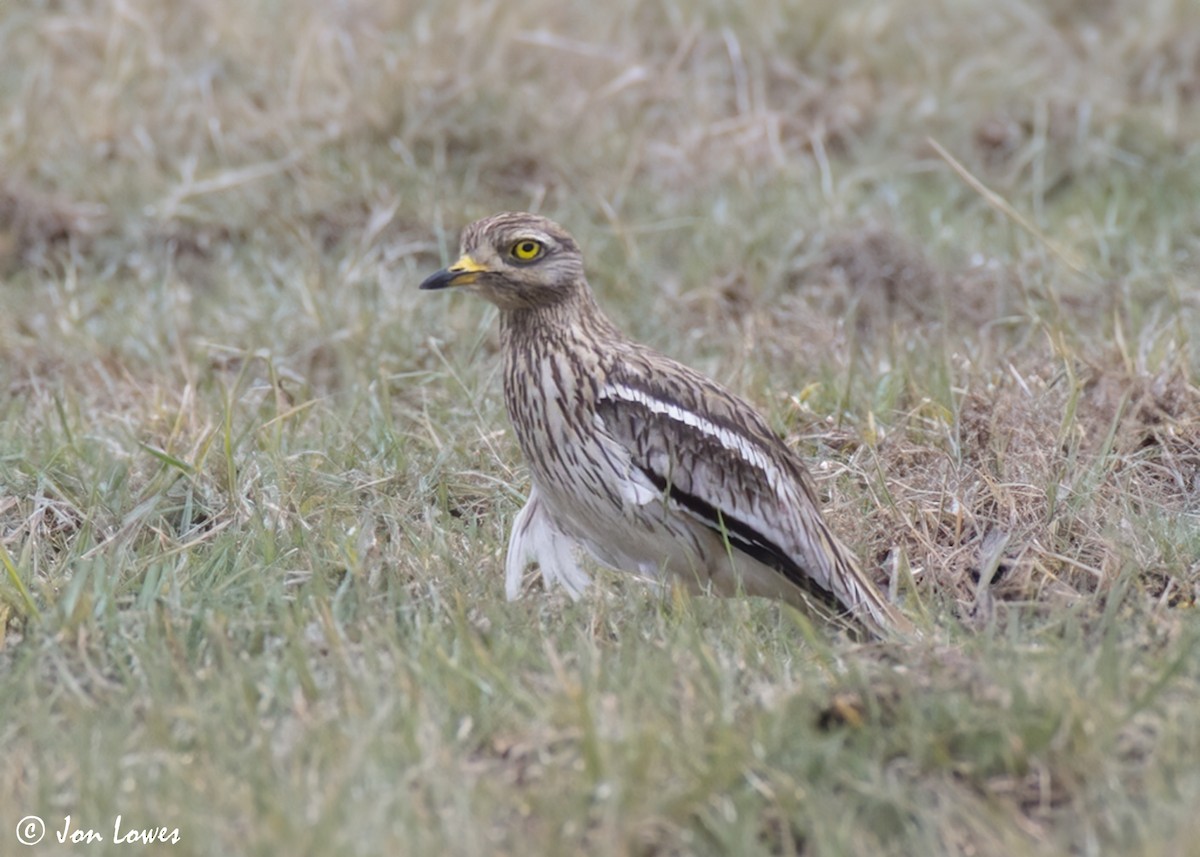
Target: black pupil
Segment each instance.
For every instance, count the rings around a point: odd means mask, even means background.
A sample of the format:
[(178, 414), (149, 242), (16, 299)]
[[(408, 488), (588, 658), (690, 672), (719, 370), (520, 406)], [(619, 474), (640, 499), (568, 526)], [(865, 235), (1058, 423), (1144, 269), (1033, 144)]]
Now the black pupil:
[(520, 246), (520, 250), (523, 254), (528, 255), (532, 255), (535, 251), (535, 245), (531, 242), (525, 242)]

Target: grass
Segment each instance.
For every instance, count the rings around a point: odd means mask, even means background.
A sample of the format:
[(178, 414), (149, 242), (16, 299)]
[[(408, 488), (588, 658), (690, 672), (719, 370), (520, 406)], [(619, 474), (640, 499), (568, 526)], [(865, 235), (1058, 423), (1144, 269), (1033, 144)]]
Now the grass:
[[(628, 0), (584, 10), (546, 2), (419, 4), (44, 2), (0, 12), (0, 509), (0, 841), (9, 852), (19, 818), (39, 814), (51, 830), (33, 853), (116, 852), (111, 826), (179, 828), (181, 841), (146, 853), (1183, 854), (1195, 847), (1199, 793), (1200, 392), (1197, 388), (1200, 19), (1190, 3), (792, 3), (714, 4)], [(774, 603), (659, 597), (609, 574), (579, 604), (539, 590), (506, 604), (500, 572), (508, 528), (528, 486), (500, 401), (495, 313), (478, 302), (416, 292), (415, 284), (453, 254), (459, 228), (502, 208), (539, 208), (580, 238), (600, 300), (623, 328), (745, 393), (813, 465), (833, 524), (930, 634), (905, 646), (857, 644)], [(107, 839), (91, 846), (56, 844), (66, 816)]]

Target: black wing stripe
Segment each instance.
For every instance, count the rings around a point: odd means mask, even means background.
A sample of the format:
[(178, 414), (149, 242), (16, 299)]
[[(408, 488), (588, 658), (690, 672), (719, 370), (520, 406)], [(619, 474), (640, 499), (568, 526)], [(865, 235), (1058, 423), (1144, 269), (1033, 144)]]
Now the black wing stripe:
[(744, 522), (718, 509), (700, 497), (682, 491), (654, 472), (643, 467), (639, 467), (649, 480), (666, 496), (689, 510), (716, 534), (727, 539), (732, 546), (753, 559), (777, 571), (798, 587), (840, 613), (846, 609), (831, 592), (821, 587), (779, 546)]

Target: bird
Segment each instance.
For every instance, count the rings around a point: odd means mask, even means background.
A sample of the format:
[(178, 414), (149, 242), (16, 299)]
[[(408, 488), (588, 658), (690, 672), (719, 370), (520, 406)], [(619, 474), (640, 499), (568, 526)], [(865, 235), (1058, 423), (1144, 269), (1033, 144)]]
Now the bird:
[(587, 280), (580, 245), (563, 227), (542, 215), (507, 211), (476, 221), (462, 231), (459, 260), (424, 279), (420, 290), (458, 288), (473, 292), (498, 307), (506, 410), (531, 477), (527, 501), (514, 520), (505, 560), (506, 597), (519, 598), (527, 568), (536, 563), (547, 589), (557, 583), (577, 599), (591, 581), (580, 560), (588, 555), (600, 565), (660, 582), (679, 580), (685, 589), (723, 595), (766, 596), (808, 609), (816, 602), (848, 615), (872, 636), (915, 633), (913, 624), (884, 595), (826, 523), (804, 463), (748, 402), (695, 370), (625, 335), (602, 311)]

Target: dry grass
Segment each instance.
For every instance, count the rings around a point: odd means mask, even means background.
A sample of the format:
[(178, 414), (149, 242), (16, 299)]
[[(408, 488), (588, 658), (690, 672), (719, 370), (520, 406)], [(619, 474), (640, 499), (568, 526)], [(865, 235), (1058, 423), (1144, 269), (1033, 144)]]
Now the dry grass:
[[(25, 813), (107, 830), (115, 818), (182, 829), (173, 853), (731, 853), (1178, 854), (1195, 838), (1200, 558), (1200, 393), (1195, 352), (1200, 262), (1200, 16), (1189, 2), (753, 3), (749, 5), (626, 2), (582, 8), (549, 3), (271, 3), (45, 0), (0, 11), (0, 620), (3, 843)], [(413, 285), (449, 255), (463, 223), (502, 208), (537, 208), (566, 224), (584, 244), (600, 300), (626, 329), (745, 392), (813, 462), (835, 525), (930, 631), (928, 642), (885, 650), (855, 645), (773, 604), (657, 598), (613, 576), (579, 605), (540, 591), (513, 605), (502, 602), (498, 564), (526, 482), (499, 403), (494, 313), (472, 302), (419, 295)], [(991, 201), (939, 156), (930, 139), (954, 156)]]

